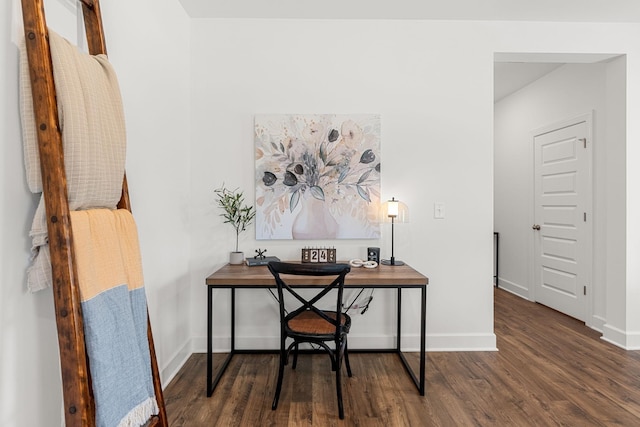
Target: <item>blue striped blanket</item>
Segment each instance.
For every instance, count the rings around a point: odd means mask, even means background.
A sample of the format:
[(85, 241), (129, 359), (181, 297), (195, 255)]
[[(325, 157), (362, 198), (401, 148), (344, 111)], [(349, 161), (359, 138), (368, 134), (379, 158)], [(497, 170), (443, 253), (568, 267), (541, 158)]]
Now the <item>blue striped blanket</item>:
[(151, 372), (150, 356), (147, 337), (147, 309), (137, 231), (132, 215), (126, 210), (95, 209), (84, 211), (71, 211), (71, 220), (84, 323), (85, 340), (89, 362), (96, 409), (96, 427), (143, 426), (151, 416), (158, 413)]

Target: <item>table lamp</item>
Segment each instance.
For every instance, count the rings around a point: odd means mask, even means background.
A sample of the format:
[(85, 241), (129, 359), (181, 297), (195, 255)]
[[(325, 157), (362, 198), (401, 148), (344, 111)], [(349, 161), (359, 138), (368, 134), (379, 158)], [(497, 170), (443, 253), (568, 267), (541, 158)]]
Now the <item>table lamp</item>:
[(384, 259), (380, 262), (385, 265), (404, 265), (404, 262), (395, 259), (394, 252), (394, 227), (396, 222), (401, 223), (408, 222), (408, 210), (407, 205), (399, 201), (392, 197), (393, 198), (382, 205), (382, 210), (383, 220), (391, 222), (391, 256), (389, 260)]

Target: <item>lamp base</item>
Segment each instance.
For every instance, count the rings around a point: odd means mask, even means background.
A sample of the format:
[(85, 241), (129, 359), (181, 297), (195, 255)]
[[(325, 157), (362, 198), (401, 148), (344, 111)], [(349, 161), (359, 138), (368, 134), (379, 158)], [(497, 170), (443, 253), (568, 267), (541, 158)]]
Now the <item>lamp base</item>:
[(382, 261), (381, 259), (381, 264), (384, 265), (397, 266), (401, 266), (405, 264), (403, 261), (395, 260), (389, 260), (383, 259)]

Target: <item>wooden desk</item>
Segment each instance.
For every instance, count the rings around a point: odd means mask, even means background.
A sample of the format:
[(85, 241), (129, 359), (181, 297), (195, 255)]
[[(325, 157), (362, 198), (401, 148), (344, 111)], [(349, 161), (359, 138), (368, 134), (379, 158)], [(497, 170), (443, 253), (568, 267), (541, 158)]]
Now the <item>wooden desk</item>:
[[(426, 287), (429, 279), (406, 264), (402, 266), (391, 266), (381, 265), (376, 269), (352, 268), (345, 281), (345, 288), (390, 288), (397, 289), (397, 331), (395, 348), (367, 350), (357, 350), (350, 349), (350, 352), (366, 351), (371, 352), (390, 352), (397, 353), (409, 375), (422, 396), (425, 392), (426, 334)], [(227, 264), (206, 278), (206, 284), (208, 288), (207, 317), (207, 396), (211, 396), (234, 354), (276, 351), (277, 350), (244, 350), (235, 348), (235, 289), (245, 289), (276, 288), (275, 280), (266, 266), (231, 265)], [(418, 378), (408, 363), (401, 350), (401, 324), (402, 292), (404, 288), (421, 289), (420, 338), (420, 370)], [(231, 349), (213, 381), (213, 342), (212, 332), (213, 292), (215, 288), (231, 289)], [(288, 283), (301, 288), (312, 288), (327, 282), (327, 278), (314, 277), (288, 276)]]

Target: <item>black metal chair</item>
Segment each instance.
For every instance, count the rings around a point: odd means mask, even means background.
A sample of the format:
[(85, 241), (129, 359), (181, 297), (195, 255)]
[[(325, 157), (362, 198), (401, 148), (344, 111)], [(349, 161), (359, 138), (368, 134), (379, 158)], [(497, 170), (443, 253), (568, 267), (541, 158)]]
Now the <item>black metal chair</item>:
[[(344, 413), (342, 397), (341, 372), (343, 358), (346, 366), (348, 377), (352, 376), (347, 349), (347, 337), (351, 324), (351, 319), (347, 314), (342, 312), (342, 299), (345, 278), (351, 267), (347, 264), (298, 264), (278, 262), (269, 262), (268, 267), (275, 279), (277, 285), (279, 304), (281, 332), (279, 371), (275, 395), (272, 406), (274, 411), (277, 407), (281, 390), (285, 366), (288, 362), (289, 353), (294, 349), (292, 369), (296, 368), (299, 344), (304, 343), (309, 343), (317, 345), (325, 349), (330, 356), (332, 369), (336, 374), (336, 387), (340, 420), (344, 418)], [(282, 279), (282, 274), (301, 276), (336, 276), (334, 280), (327, 284), (322, 283), (320, 291), (309, 299), (303, 297)], [(337, 290), (336, 311), (330, 311), (319, 309), (315, 305), (333, 289)], [(301, 305), (294, 310), (289, 312), (285, 309), (285, 295), (291, 294)], [(289, 338), (294, 340), (287, 348), (285, 342)], [(329, 345), (330, 341), (336, 345), (333, 350)]]

